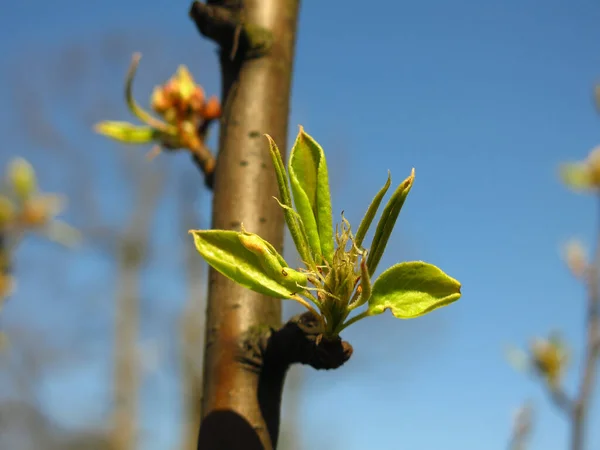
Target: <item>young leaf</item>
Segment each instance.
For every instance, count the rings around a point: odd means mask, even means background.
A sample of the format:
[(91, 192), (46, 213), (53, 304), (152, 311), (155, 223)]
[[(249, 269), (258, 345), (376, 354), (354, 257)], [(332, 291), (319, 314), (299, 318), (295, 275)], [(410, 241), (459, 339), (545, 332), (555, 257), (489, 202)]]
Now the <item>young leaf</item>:
[[(291, 298), (302, 289), (295, 284), (306, 285), (307, 281), (305, 275), (290, 268), (272, 246), (262, 239), (256, 240), (257, 235), (251, 235), (250, 240), (246, 239), (248, 232), (244, 238), (244, 233), (230, 230), (191, 230), (197, 250), (207, 262), (212, 267), (228, 278), (245, 287), (262, 294), (278, 298)], [(280, 263), (274, 265), (274, 261)]]
[(391, 182), (391, 176), (388, 171), (388, 177), (386, 182), (382, 189), (376, 194), (368, 208), (367, 211), (360, 224), (355, 237), (355, 243), (358, 248), (360, 248), (365, 236), (368, 231), (380, 205), (383, 198), (390, 186)]
[(414, 181), (415, 171), (412, 169), (410, 176), (401, 183), (392, 195), (385, 207), (376, 229), (367, 263), (370, 275), (373, 275), (381, 258), (394, 227), (398, 216), (407, 196), (411, 189)]
[(301, 259), (310, 266), (314, 265), (307, 238), (301, 229), (301, 223), (299, 223), (299, 218), (294, 215), (295, 211), (293, 210), (289, 187), (289, 182), (281, 154), (274, 140), (269, 135), (265, 135), (269, 141), (271, 157), (274, 165), (281, 198), (281, 203), (284, 208), (284, 216), (292, 237)]
[(322, 256), (325, 260), (331, 263), (333, 256), (333, 225), (327, 167), (324, 153), (319, 144), (301, 128), (291, 151), (288, 170), (290, 178), (291, 188), (296, 209), (303, 221), (311, 249), (317, 260)]
[(286, 262), (271, 244), (255, 234), (246, 232), (242, 227), (242, 232), (237, 236), (244, 247), (256, 255), (259, 263), (262, 267), (267, 275), (269, 275), (280, 282), (280, 284), (294, 292), (298, 291), (298, 285), (305, 286), (307, 282), (307, 275), (289, 268)]
[(447, 275), (440, 269), (433, 265), (423, 262), (406, 262), (397, 264), (383, 272), (373, 285), (368, 310), (370, 315), (382, 314), (388, 307), (395, 317), (403, 319), (414, 318), (428, 313), (435, 309), (445, 306), (459, 299), (461, 295), (461, 283)]
[(131, 144), (140, 144), (149, 143), (158, 138), (159, 132), (153, 128), (148, 126), (137, 126), (127, 122), (113, 121), (104, 121), (99, 123), (95, 127), (95, 131), (101, 134), (121, 142)]

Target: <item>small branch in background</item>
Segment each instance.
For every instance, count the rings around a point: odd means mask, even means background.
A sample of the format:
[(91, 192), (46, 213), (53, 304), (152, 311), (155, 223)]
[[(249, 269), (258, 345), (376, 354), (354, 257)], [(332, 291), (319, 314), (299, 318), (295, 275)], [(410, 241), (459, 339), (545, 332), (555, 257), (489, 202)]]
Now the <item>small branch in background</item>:
[(37, 233), (66, 246), (73, 246), (80, 242), (80, 232), (55, 218), (64, 210), (66, 201), (63, 197), (55, 194), (44, 193), (39, 190), (37, 178), (35, 171), (29, 162), (22, 158), (14, 158), (9, 164), (5, 179), (1, 180), (7, 185), (0, 193), (0, 311), (4, 302), (12, 293), (14, 289), (14, 283), (11, 263), (14, 251), (25, 236), (31, 233)]
[(155, 117), (136, 102), (132, 92), (133, 82), (141, 57), (141, 53), (134, 53), (127, 73), (125, 85), (125, 101), (131, 113), (145, 125), (141, 126), (119, 121), (103, 121), (95, 124), (95, 131), (117, 141), (128, 144), (155, 144), (148, 154), (149, 159), (153, 159), (163, 150), (171, 152), (179, 150), (186, 150), (190, 152), (196, 165), (205, 176), (205, 185), (212, 190), (215, 165), (215, 158), (205, 144), (209, 125), (222, 115), (220, 101), (214, 96), (206, 100), (203, 88), (196, 83), (186, 67), (181, 65), (174, 76), (163, 85), (155, 87), (151, 100), (152, 109), (161, 119)]
[(557, 408), (567, 415), (567, 417), (571, 417), (573, 413), (574, 409), (574, 402), (559, 385), (555, 387), (548, 387), (548, 394), (550, 398)]
[(600, 289), (599, 282), (600, 260), (600, 233), (597, 239), (596, 250), (593, 262), (587, 269), (586, 280), (588, 292), (586, 326), (586, 343), (584, 367), (577, 396), (573, 406), (571, 438), (571, 450), (583, 450), (585, 439), (585, 427), (589, 409), (596, 381), (598, 361), (600, 357)]
[(199, 170), (204, 174), (206, 187), (212, 190), (214, 183), (214, 172), (216, 164), (216, 159), (205, 145), (208, 135), (209, 128), (215, 119), (207, 119), (202, 121), (198, 128), (198, 136), (199, 150), (195, 151), (191, 150), (192, 156), (192, 160)]
[[(567, 248), (566, 261), (573, 275), (584, 282), (588, 292), (586, 312), (586, 335), (583, 366), (580, 382), (574, 399), (572, 403), (570, 450), (583, 450), (585, 445), (586, 429), (589, 407), (593, 397), (597, 374), (597, 368), (600, 357), (600, 284), (599, 276), (600, 266), (600, 223), (598, 223), (595, 254), (592, 261), (588, 262), (583, 245), (573, 241)], [(591, 193), (600, 201), (600, 145), (592, 149), (585, 160), (561, 164), (560, 175), (564, 184), (573, 191), (583, 193)], [(600, 107), (600, 88), (595, 86), (596, 108)]]
[(120, 242), (118, 280), (118, 291), (116, 302), (114, 390), (115, 401), (113, 413), (112, 443), (115, 450), (130, 450), (136, 448), (137, 442), (139, 413), (137, 408), (139, 395), (140, 377), (138, 362), (139, 305), (140, 297), (139, 287), (141, 274), (148, 250), (152, 220), (157, 208), (160, 192), (164, 185), (164, 180), (160, 174), (138, 174), (136, 206), (130, 219), (130, 223)]
[(14, 284), (12, 274), (11, 259), (6, 234), (3, 229), (0, 233), (0, 312), (4, 305), (4, 301), (9, 297), (12, 292)]
[(530, 403), (524, 403), (516, 412), (513, 425), (512, 436), (509, 442), (508, 450), (525, 450), (532, 431), (533, 421), (533, 409)]

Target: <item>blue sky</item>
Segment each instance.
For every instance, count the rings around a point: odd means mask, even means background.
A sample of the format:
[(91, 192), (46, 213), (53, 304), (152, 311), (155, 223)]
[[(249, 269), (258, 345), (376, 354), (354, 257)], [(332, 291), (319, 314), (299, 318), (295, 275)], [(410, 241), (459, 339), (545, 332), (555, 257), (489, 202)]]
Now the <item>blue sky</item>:
[[(512, 370), (502, 355), (506, 343), (525, 344), (529, 338), (559, 328), (576, 350), (581, 348), (584, 292), (560, 260), (560, 245), (575, 235), (591, 246), (596, 213), (592, 199), (567, 192), (556, 179), (556, 168), (561, 161), (582, 158), (600, 141), (600, 121), (592, 102), (592, 87), (600, 78), (600, 5), (590, 0), (507, 1), (439, 0), (377, 2), (377, 7), (353, 0), (320, 2), (305, 0), (301, 11), (293, 89), (290, 140), (300, 123), (328, 152), (335, 212), (343, 211), (354, 225), (391, 169), (394, 184), (400, 182), (415, 166), (416, 180), (380, 268), (406, 259), (422, 259), (436, 264), (463, 283), (463, 298), (457, 303), (414, 321), (398, 321), (387, 315), (362, 320), (342, 335), (354, 345), (355, 354), (346, 366), (335, 372), (304, 370), (299, 417), (303, 448), (450, 450), (504, 449), (509, 434), (513, 409), (531, 398), (538, 410), (531, 449), (566, 449), (567, 426), (535, 382)], [(53, 125), (92, 162), (99, 189), (96, 197), (109, 224), (122, 224), (133, 200), (121, 192), (123, 173), (117, 172), (119, 148), (89, 132), (90, 119), (73, 117), (75, 108), (93, 111), (106, 99), (117, 101), (130, 52), (143, 52), (136, 92), (139, 98), (170, 75), (180, 63), (188, 65), (209, 93), (218, 93), (218, 67), (212, 44), (202, 40), (187, 16), (188, 2), (130, 0), (94, 2), (24, 0), (5, 4), (0, 19), (0, 119), (6, 137), (0, 155), (2, 166), (12, 155), (25, 154), (40, 168), (42, 185), (49, 190), (72, 192), (76, 173), (46, 150), (60, 151), (61, 142), (30, 137), (24, 124), (40, 111), (17, 115), (24, 101), (14, 83), (25, 80), (44, 103)], [(72, 255), (35, 239), (22, 247), (21, 289), (4, 313), (6, 323), (32, 323), (43, 331), (76, 321), (82, 329), (107, 326), (110, 316), (81, 324), (103, 301), (100, 294), (86, 295), (74, 309), (68, 299), (115, 276), (111, 261), (89, 248)], [(171, 343), (176, 312), (183, 302), (179, 233), (171, 219), (179, 207), (168, 200), (177, 187), (172, 175), (153, 229), (154, 260), (146, 269), (143, 289), (151, 324), (144, 334)], [(86, 369), (49, 372), (39, 390), (47, 409), (64, 424), (101, 420), (106, 411), (88, 406), (90, 397), (107, 394), (106, 343), (97, 334), (88, 333)], [(142, 449), (156, 450), (176, 447), (178, 395), (174, 383), (176, 369), (166, 368), (147, 377), (146, 410)], [(61, 71), (61, 50), (74, 47), (91, 61), (81, 73)], [(173, 173), (192, 173), (185, 157), (157, 159), (151, 171), (167, 167)], [(61, 268), (47, 268), (56, 257), (65, 263), (69, 273), (41, 292), (40, 273), (59, 273)], [(591, 422), (590, 450), (600, 446), (600, 408), (596, 407)], [(197, 202), (202, 224), (209, 225), (209, 195), (199, 194)], [(123, 36), (114, 56), (105, 36)], [(128, 120), (124, 105), (115, 109), (115, 120)], [(573, 389), (577, 370), (570, 371), (567, 388)], [(60, 84), (60, 79), (70, 76), (75, 81)]]

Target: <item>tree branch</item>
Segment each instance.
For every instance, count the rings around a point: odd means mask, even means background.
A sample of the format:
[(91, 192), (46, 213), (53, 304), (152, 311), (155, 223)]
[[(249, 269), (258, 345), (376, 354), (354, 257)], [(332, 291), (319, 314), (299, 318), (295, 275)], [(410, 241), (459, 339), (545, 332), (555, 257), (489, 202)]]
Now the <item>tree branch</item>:
[(548, 394), (550, 398), (557, 408), (565, 413), (567, 417), (571, 417), (573, 415), (574, 407), (574, 402), (566, 393), (560, 386), (556, 386), (554, 387), (548, 388)]
[[(220, 124), (219, 150), (214, 175), (213, 219), (212, 228), (239, 230), (243, 221), (245, 227), (270, 242), (280, 251), (283, 243), (283, 213), (273, 198), (278, 191), (267, 142), (261, 135), (269, 133), (281, 148), (286, 148), (293, 60), (299, 0), (213, 0), (206, 3), (194, 2), (189, 13), (200, 32), (217, 43), (220, 49), (223, 109)], [(279, 329), (281, 321), (281, 301), (260, 295), (230, 281), (215, 271), (210, 269), (204, 361), (202, 418), (198, 446), (202, 450), (221, 449), (273, 449), (277, 439), (276, 433), (279, 417), (279, 407), (285, 371), (280, 364), (266, 364), (258, 373), (239, 359), (239, 345), (250, 330), (263, 325), (266, 330)], [(269, 377), (270, 367), (277, 367), (278, 377)], [(258, 391), (270, 401), (259, 401)], [(267, 420), (266, 415), (277, 419)], [(273, 405), (273, 413), (267, 411)]]
[(585, 426), (590, 402), (593, 395), (597, 373), (598, 360), (600, 359), (600, 290), (599, 281), (600, 261), (600, 236), (599, 234), (594, 260), (588, 269), (587, 278), (588, 295), (587, 310), (587, 333), (584, 368), (577, 397), (573, 409), (571, 443), (571, 450), (583, 450), (585, 439)]
[[(245, 9), (243, 5), (252, 2), (232, 1), (214, 1), (207, 4), (196, 1), (191, 5), (190, 14), (201, 34), (218, 44), (222, 53), (228, 55), (230, 60), (234, 60), (238, 56), (242, 59), (264, 56), (272, 46), (273, 35), (268, 29), (257, 24), (251, 23), (245, 20)], [(286, 8), (287, 4), (281, 7)]]
[(508, 450), (526, 450), (527, 442), (530, 436), (532, 428), (532, 423), (533, 409), (530, 403), (525, 403), (516, 413), (514, 422), (512, 435), (509, 441)]
[[(271, 441), (272, 448), (276, 448), (278, 440), (282, 394), (286, 373), (292, 364), (304, 364), (319, 370), (336, 369), (343, 365), (352, 355), (352, 346), (339, 338), (328, 340), (322, 336), (321, 322), (310, 311), (293, 317), (279, 329), (258, 326), (248, 330), (241, 341), (237, 357), (245, 370), (258, 375), (258, 387), (255, 395)], [(226, 414), (222, 411), (218, 413), (219, 421), (214, 416), (210, 421), (204, 420), (201, 428), (198, 449), (209, 450), (220, 448), (245, 450), (249, 448), (264, 449), (257, 434), (250, 431), (252, 427), (239, 416)], [(246, 431), (237, 437), (235, 433), (229, 431), (229, 440), (223, 441), (219, 431), (234, 426)], [(248, 442), (256, 443), (257, 447), (248, 447)]]

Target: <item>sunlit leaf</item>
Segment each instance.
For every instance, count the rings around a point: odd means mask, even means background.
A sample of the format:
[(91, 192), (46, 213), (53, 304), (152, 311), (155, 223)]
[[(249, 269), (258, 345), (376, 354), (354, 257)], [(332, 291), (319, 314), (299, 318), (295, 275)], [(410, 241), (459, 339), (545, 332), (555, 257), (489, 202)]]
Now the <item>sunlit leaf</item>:
[(115, 121), (105, 121), (98, 123), (95, 127), (95, 131), (110, 138), (124, 143), (133, 144), (142, 144), (149, 143), (155, 140), (159, 137), (159, 132), (153, 128), (148, 126), (137, 126), (127, 122)]
[(386, 309), (390, 309), (395, 317), (405, 319), (417, 317), (428, 313), (436, 309), (447, 305), (459, 299), (461, 295), (461, 285), (458, 281), (451, 277), (435, 266), (424, 262), (403, 262), (395, 265), (383, 272), (373, 284), (371, 297), (369, 301), (369, 315), (382, 314)]
[(414, 181), (415, 173), (413, 168), (409, 177), (404, 180), (393, 193), (385, 207), (378, 223), (374, 236), (367, 263), (369, 269), (369, 273), (373, 275), (383, 254), (390, 236), (394, 228), (396, 221), (404, 203), (412, 187)]
[[(302, 289), (298, 284), (302, 286), (307, 284), (307, 278), (304, 274), (289, 268), (283, 259), (270, 244), (256, 236), (248, 233), (226, 230), (193, 230), (189, 232), (193, 235), (196, 248), (209, 265), (231, 280), (245, 287), (262, 294), (278, 298), (291, 298)], [(250, 241), (245, 238), (251, 235)]]
[(334, 249), (332, 215), (327, 166), (323, 150), (317, 142), (301, 128), (290, 155), (289, 166), (288, 170), (295, 207), (304, 224), (312, 252), (317, 257), (321, 256), (327, 261), (331, 263)]
[(361, 221), (355, 237), (355, 242), (357, 247), (361, 247), (365, 236), (368, 231), (380, 205), (383, 198), (389, 188), (391, 184), (391, 176), (388, 171), (388, 176), (387, 180), (385, 184), (375, 196), (369, 206), (365, 215)]
[(309, 248), (308, 239), (305, 231), (302, 230), (303, 226), (301, 217), (293, 209), (289, 185), (289, 181), (280, 152), (274, 140), (269, 135), (265, 135), (269, 141), (270, 152), (275, 170), (277, 180), (281, 199), (280, 203), (284, 210), (284, 216), (294, 243), (302, 261), (312, 266), (313, 258)]

